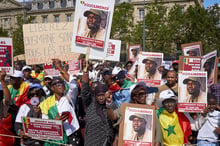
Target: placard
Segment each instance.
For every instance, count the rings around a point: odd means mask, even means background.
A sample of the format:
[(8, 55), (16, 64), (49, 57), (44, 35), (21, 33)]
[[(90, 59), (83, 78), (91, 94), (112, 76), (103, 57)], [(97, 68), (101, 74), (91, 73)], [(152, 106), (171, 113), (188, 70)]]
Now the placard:
[[(155, 117), (155, 113), (154, 106), (144, 105), (136, 104), (122, 103), (121, 105), (121, 109), (123, 118), (121, 124), (120, 123), (119, 136), (119, 145), (122, 146), (137, 146), (141, 145), (148, 146), (154, 145), (155, 125), (154, 126), (155, 120), (154, 122)], [(140, 126), (141, 130), (137, 130), (137, 128), (135, 124), (132, 124), (135, 122), (140, 122), (142, 126), (141, 127)], [(137, 137), (138, 134), (142, 136)]]
[(181, 46), (183, 54), (183, 56), (200, 56), (204, 55), (202, 53), (202, 44), (200, 41), (198, 42), (191, 43), (183, 44)]
[(152, 86), (156, 87), (160, 86), (161, 82), (161, 78), (162, 76), (161, 72), (159, 72), (158, 68), (162, 65), (163, 55), (163, 53), (145, 52), (141, 52), (140, 55), (138, 63), (138, 74), (137, 79), (138, 77), (138, 82), (142, 81), (146, 83), (146, 85), (152, 87)]
[(30, 137), (36, 138), (38, 139), (42, 139), (59, 140), (63, 140), (63, 128), (62, 121), (60, 120), (56, 120), (42, 119), (26, 117), (22, 117), (22, 121), (24, 133)]
[(206, 71), (207, 73), (207, 84), (209, 88), (212, 84), (217, 83), (217, 71), (215, 70), (218, 70), (217, 64), (218, 65), (217, 51), (215, 51), (217, 50), (213, 51), (207, 54), (202, 57), (201, 69), (202, 71)]
[(69, 61), (69, 68), (68, 72), (72, 75), (75, 75), (80, 72), (81, 68), (81, 60), (75, 61), (71, 61), (73, 60)]
[(45, 74), (52, 76), (59, 76), (60, 74), (60, 73), (52, 63), (47, 63), (49, 64), (44, 64), (44, 68)]
[(0, 37), (0, 70), (6, 70), (4, 71), (8, 74), (13, 74), (13, 51), (12, 38), (6, 38)]
[(57, 58), (63, 61), (76, 60), (78, 60), (78, 58), (80, 54), (78, 53), (73, 53), (71, 52), (72, 30), (73, 26), (73, 22), (64, 22), (60, 23), (56, 23), (28, 24), (24, 24), (23, 27), (24, 45), (25, 51), (26, 63), (30, 65), (33, 64), (37, 64), (52, 63), (51, 59), (56, 58)]
[(179, 112), (201, 112), (203, 109), (207, 104), (207, 74), (206, 72), (198, 71), (179, 71), (178, 78), (178, 108)]
[(141, 45), (137, 44), (138, 45), (129, 45), (128, 50), (128, 55), (129, 53), (128, 60), (131, 61), (135, 61), (139, 59), (139, 55), (141, 50)]
[(120, 61), (121, 44), (121, 41), (119, 40), (114, 40), (110, 39), (109, 41), (109, 45), (107, 51), (106, 57), (105, 60), (114, 61)]
[(200, 71), (201, 69), (201, 57), (197, 57), (183, 56), (179, 56), (179, 70), (190, 71), (196, 71), (196, 70)]
[(111, 27), (112, 22), (112, 18), (114, 11), (114, 7), (115, 1), (113, 0), (76, 0), (76, 6), (75, 11), (74, 24), (73, 31), (72, 48), (72, 52), (83, 53), (81, 54), (86, 54), (86, 47), (91, 47), (90, 54), (90, 59), (101, 59), (101, 60), (106, 57)]

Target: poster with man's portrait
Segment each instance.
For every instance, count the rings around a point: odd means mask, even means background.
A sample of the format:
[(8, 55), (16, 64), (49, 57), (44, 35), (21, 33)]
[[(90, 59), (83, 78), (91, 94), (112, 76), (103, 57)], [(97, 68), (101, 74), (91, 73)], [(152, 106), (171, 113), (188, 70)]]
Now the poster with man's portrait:
[[(114, 10), (114, 5), (115, 1), (113, 0), (106, 1), (100, 0), (76, 0), (76, 7), (74, 21), (74, 25), (73, 29), (72, 48), (72, 52), (74, 52), (86, 54), (86, 47), (90, 47), (91, 49), (90, 55), (93, 56), (91, 59), (103, 59), (103, 57), (105, 57), (107, 50), (109, 39), (112, 21), (112, 18)], [(104, 56), (102, 55), (105, 54)]]
[(202, 57), (201, 69), (202, 71), (206, 71), (207, 73), (207, 84), (209, 88), (212, 84), (217, 83), (217, 74), (218, 66), (217, 68), (218, 62), (217, 55), (217, 51), (215, 51), (217, 50), (213, 51), (207, 54)]
[(182, 44), (181, 46), (183, 54), (183, 56), (202, 56), (202, 46), (201, 42), (196, 42), (192, 43)]
[(178, 110), (181, 112), (201, 112), (203, 109), (207, 104), (207, 73), (203, 71), (179, 71), (178, 78)]
[(127, 59), (130, 61), (137, 61), (139, 57), (139, 54), (141, 50), (141, 45), (129, 45), (128, 50), (129, 57), (128, 55), (129, 58)]
[(138, 82), (140, 81), (144, 81), (147, 85), (148, 86), (153, 86), (155, 87), (160, 86), (161, 82), (162, 73), (160, 72), (159, 72), (158, 68), (162, 65), (163, 55), (163, 53), (145, 52), (141, 52), (140, 55), (138, 63), (138, 72), (137, 79), (138, 77)]
[(148, 146), (154, 145), (154, 139), (155, 127), (154, 123), (155, 113), (154, 108), (153, 106), (145, 105), (122, 103), (121, 108), (122, 113), (123, 117), (123, 120), (120, 125), (119, 134), (119, 145), (123, 146), (127, 146), (134, 145), (132, 146), (146, 145), (150, 145)]
[(8, 74), (13, 74), (13, 51), (12, 38), (6, 38), (0, 37), (0, 70), (6, 70), (4, 71)]

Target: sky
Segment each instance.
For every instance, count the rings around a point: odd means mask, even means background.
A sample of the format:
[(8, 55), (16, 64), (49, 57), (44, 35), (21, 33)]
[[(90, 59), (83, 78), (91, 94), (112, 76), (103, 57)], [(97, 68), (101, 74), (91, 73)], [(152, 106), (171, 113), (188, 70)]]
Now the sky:
[[(204, 0), (204, 7), (207, 8), (207, 7), (216, 3), (220, 4), (220, 0)], [(23, 2), (23, 0), (17, 0), (15, 1), (22, 2)], [(31, 1), (29, 0), (24, 0), (27, 1)]]

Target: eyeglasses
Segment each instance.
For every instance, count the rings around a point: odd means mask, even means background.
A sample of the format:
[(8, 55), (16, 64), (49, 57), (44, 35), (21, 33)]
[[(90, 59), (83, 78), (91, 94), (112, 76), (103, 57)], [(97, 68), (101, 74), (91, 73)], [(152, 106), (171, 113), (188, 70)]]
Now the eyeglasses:
[(60, 81), (58, 82), (56, 82), (50, 85), (54, 86), (55, 85), (57, 87), (64, 86), (65, 85), (64, 82)]
[(139, 97), (146, 96), (147, 93), (145, 92), (141, 92), (136, 94), (135, 95)]
[(41, 96), (41, 93), (37, 92), (33, 93), (30, 93), (30, 97), (34, 97), (36, 94), (37, 97)]

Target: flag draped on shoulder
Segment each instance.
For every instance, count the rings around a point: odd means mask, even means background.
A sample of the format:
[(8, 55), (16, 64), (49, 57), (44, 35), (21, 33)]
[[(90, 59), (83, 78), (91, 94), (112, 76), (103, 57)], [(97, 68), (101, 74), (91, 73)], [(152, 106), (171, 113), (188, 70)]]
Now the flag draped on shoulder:
[(169, 145), (182, 146), (183, 144), (188, 142), (188, 136), (192, 135), (191, 134), (191, 128), (189, 120), (185, 116), (183, 113), (179, 113), (176, 108), (175, 111), (172, 113), (170, 113), (163, 107), (156, 111), (158, 118), (160, 122), (162, 132), (163, 136), (163, 140), (165, 145)]

